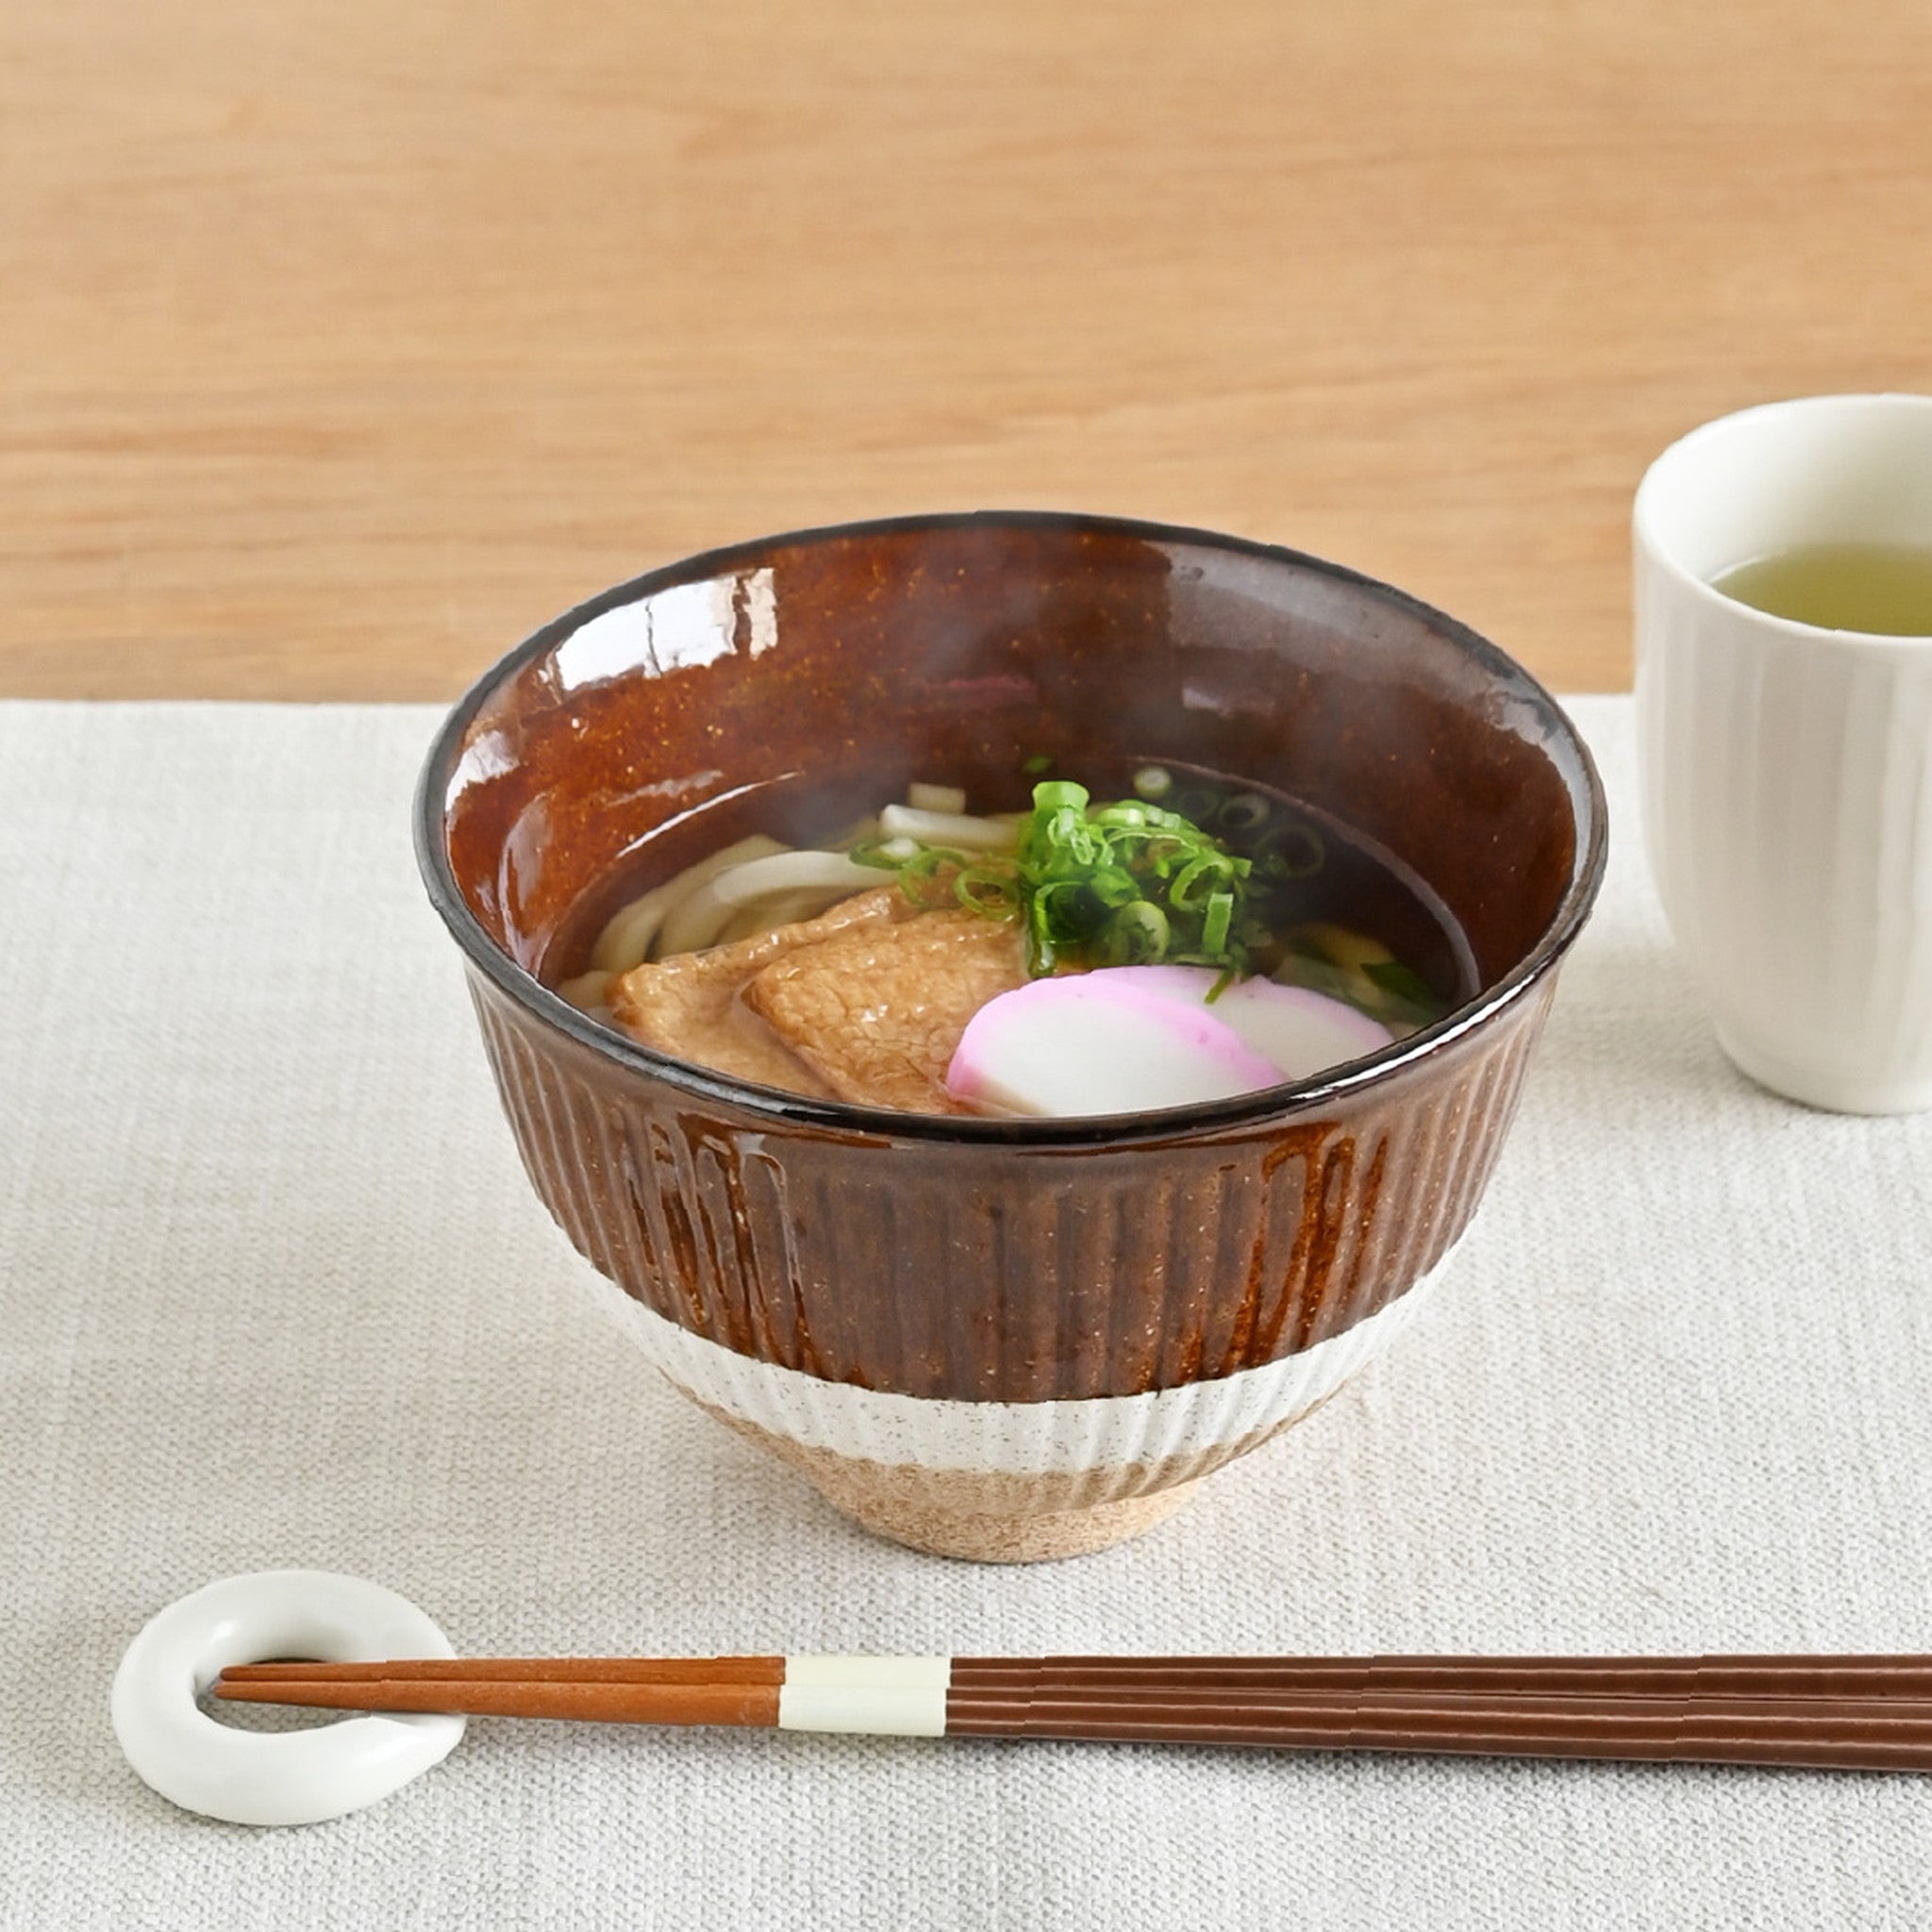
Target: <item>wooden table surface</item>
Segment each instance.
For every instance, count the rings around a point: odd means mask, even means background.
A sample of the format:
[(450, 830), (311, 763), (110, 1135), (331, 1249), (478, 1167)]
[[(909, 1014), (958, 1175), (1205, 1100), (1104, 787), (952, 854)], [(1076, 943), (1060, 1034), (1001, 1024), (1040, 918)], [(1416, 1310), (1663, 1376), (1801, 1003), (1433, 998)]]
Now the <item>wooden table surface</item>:
[(694, 549), (777, 528), (921, 508), (1053, 505), (1146, 515), (1292, 543), (1389, 578), (1470, 621), (1562, 689), (1627, 682), (1626, 504), (1648, 458), (1694, 422), (1761, 398), (1838, 389), (1932, 388), (1932, 10), (1923, 1), (1677, 0), (1356, 0), (1324, 8), (1275, 0), (958, 0), (944, 9), (874, 0), (684, 0), (552, 6), (531, 0), (70, 2), (8, 9), (0, 38), (0, 694), (446, 697), (537, 623), (592, 589)]

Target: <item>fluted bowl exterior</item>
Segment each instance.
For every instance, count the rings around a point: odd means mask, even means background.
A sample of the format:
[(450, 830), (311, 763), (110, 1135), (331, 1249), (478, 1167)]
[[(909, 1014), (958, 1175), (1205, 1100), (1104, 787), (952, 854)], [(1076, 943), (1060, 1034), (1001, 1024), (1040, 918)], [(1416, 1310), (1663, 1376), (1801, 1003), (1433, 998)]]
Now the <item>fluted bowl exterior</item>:
[[(1207, 1472), (1307, 1413), (1404, 1325), (1468, 1224), (1495, 1163), (1565, 954), (1592, 904), (1606, 850), (1602, 793), (1587, 752), (1555, 702), (1504, 655), (1437, 611), (1328, 563), (1224, 537), (1097, 518), (992, 512), (802, 532), (690, 560), (604, 594), (541, 630), (472, 690), (432, 749), (418, 803), (418, 849), (432, 899), (462, 948), (486, 1047), (527, 1172), (545, 1206), (606, 1283), (606, 1304), (661, 1370), (712, 1414), (803, 1468), (832, 1500), (886, 1534), (936, 1551), (999, 1558), (1067, 1554), (1132, 1534)], [(541, 983), (559, 931), (627, 852), (716, 805), (823, 760), (876, 776), (878, 797), (923, 774), (995, 797), (1030, 758), (1076, 775), (1096, 748), (1233, 771), (1328, 810), (1405, 864), (1462, 926), (1481, 990), (1434, 1026), (1316, 1080), (1193, 1108), (1078, 1121), (992, 1121), (890, 1113), (766, 1091), (645, 1049), (587, 1020)]]
[(1120, 1144), (989, 1144), (791, 1123), (630, 1078), (475, 974), (471, 986), (497, 1085), (533, 1186), (575, 1245), (604, 1274), (663, 1319), (732, 1352), (824, 1380), (954, 1402), (1026, 1403), (1134, 1395), (1234, 1374), (1317, 1346), (1376, 1313), (1440, 1264), (1473, 1215), (1502, 1143), (1555, 982), (1549, 977), (1484, 1024), (1347, 1095), (1284, 1105), (1238, 1124)]

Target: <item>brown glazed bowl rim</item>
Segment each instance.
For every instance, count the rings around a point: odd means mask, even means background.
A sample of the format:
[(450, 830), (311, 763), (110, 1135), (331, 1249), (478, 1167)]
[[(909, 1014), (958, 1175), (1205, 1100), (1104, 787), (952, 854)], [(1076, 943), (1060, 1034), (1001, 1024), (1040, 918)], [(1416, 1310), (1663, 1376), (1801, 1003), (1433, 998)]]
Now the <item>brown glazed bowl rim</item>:
[[(1079, 1148), (1190, 1139), (1302, 1114), (1388, 1078), (1475, 1030), (1516, 1001), (1556, 966), (1581, 930), (1600, 888), (1607, 857), (1607, 807), (1600, 777), (1583, 737), (1546, 688), (1499, 647), (1448, 614), (1378, 579), (1291, 548), (1183, 525), (1078, 512), (985, 509), (863, 520), (763, 536), (684, 558), (596, 593), (542, 625), (478, 677), (451, 710), (433, 741), (419, 778), (414, 806), (415, 853), (430, 901), (474, 968), (529, 1015), (610, 1064), (691, 1095), (785, 1126), (828, 1129), (887, 1140)], [(976, 525), (1103, 534), (1219, 551), (1293, 566), (1357, 589), (1424, 623), (1531, 707), (1552, 736), (1574, 758), (1582, 785), (1573, 880), (1531, 951), (1504, 975), (1441, 1020), (1363, 1058), (1320, 1075), (1226, 1100), (1125, 1115), (1020, 1120), (931, 1115), (809, 1098), (736, 1079), (642, 1046), (588, 1018), (509, 958), (471, 911), (450, 867), (445, 836), (445, 800), (464, 736), (482, 707), (532, 661), (596, 616), (662, 591), (742, 569), (777, 548)]]

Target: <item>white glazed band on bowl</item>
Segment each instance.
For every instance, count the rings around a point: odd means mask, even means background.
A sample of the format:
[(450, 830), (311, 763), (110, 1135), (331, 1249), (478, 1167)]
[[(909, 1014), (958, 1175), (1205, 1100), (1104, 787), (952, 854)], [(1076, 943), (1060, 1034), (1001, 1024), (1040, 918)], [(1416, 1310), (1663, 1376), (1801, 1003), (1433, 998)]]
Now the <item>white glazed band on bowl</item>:
[(1310, 1348), (1231, 1375), (1129, 1396), (1026, 1403), (940, 1401), (830, 1382), (725, 1349), (668, 1321), (588, 1269), (587, 1283), (602, 1307), (675, 1387), (715, 1418), (807, 1474), (831, 1502), (876, 1532), (934, 1554), (1021, 1562), (1084, 1553), (1148, 1527), (1180, 1507), (1201, 1478), (1310, 1414), (1406, 1330), (1452, 1269), (1453, 1254), (1384, 1308)]

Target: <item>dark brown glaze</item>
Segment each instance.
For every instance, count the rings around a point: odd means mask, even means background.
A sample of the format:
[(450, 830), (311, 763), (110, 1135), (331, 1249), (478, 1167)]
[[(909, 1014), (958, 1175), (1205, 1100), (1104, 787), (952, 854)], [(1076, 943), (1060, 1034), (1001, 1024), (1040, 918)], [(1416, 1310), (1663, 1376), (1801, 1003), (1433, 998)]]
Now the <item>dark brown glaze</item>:
[[(1427, 1655), (1303, 1657), (1180, 1655), (1165, 1656), (953, 1657), (948, 1685), (955, 1693), (1015, 1701), (1047, 1690), (1058, 1696), (1103, 1695), (1117, 1688), (1159, 1688), (1175, 1694), (1263, 1698), (1314, 1693), (1339, 1696), (1441, 1694), (1471, 1696), (1772, 1702), (1884, 1703), (1932, 1711), (1932, 1658), (1919, 1653), (1823, 1656), (1800, 1654), (1572, 1657)], [(243, 1675), (322, 1675), (312, 1665), (243, 1666)], [(338, 1665), (329, 1674), (389, 1674), (380, 1665)], [(419, 1666), (427, 1674), (450, 1674), (450, 1667), (435, 1660)], [(472, 1667), (504, 1673), (510, 1664)], [(571, 1663), (572, 1671), (604, 1667)]]
[(952, 1692), (947, 1698), (946, 1736), (1211, 1744), (1254, 1748), (1350, 1750), (1660, 1762), (1686, 1762), (1924, 1773), (1932, 1769), (1932, 1706), (1893, 1701), (1781, 1700), (1545, 1696), (1499, 1692), (1326, 1693), (1310, 1691), (1258, 1698), (1252, 1692), (1190, 1694), (1159, 1691), (1042, 1694), (1013, 1699)]
[[(1337, 1335), (1406, 1291), (1461, 1233), (1490, 1175), (1564, 951), (1587, 913), (1603, 862), (1602, 798), (1583, 747), (1550, 698), (1491, 645), (1398, 593), (1305, 558), (1208, 536), (1080, 518), (992, 515), (858, 527), (771, 540), (654, 575), (559, 619), (490, 675), (453, 715), (425, 770), (417, 833), (430, 893), (464, 948), (491, 1060), (532, 1182), (579, 1250), (646, 1306), (728, 1348), (822, 1377), (917, 1395), (1008, 1401), (1125, 1394), (1234, 1373)], [(635, 1047), (577, 1016), (530, 977), (575, 906), (644, 838), (732, 788), (870, 760), (880, 797), (923, 775), (1002, 795), (1024, 758), (1043, 752), (1073, 774), (1094, 748), (1237, 772), (1333, 812), (1402, 856), (1444, 900), (1470, 938), (1484, 983), (1477, 999), (1418, 1037), (1306, 1087), (1130, 1120), (1006, 1123), (878, 1113), (747, 1087)]]
[(1496, 1019), (1335, 1107), (1276, 1110), (1250, 1126), (1187, 1132), (1121, 1146), (1047, 1147), (774, 1124), (759, 1113), (706, 1105), (652, 1082), (615, 1091), (607, 1068), (476, 975), (472, 980), (491, 1059), (533, 1184), (573, 1241), (599, 1269), (660, 1314), (735, 1351), (825, 1378), (917, 1395), (1009, 1401), (1126, 1394), (1228, 1374), (1306, 1349), (1376, 1311), (1440, 1259), (1472, 1215), (1498, 1150), (1548, 994), (1541, 986)]

